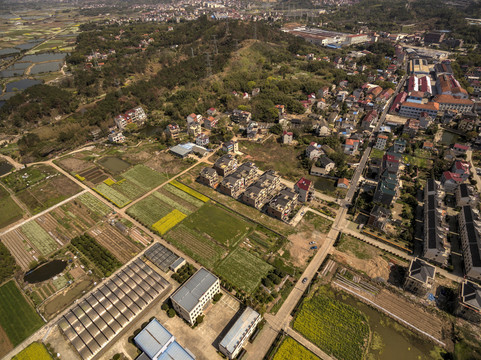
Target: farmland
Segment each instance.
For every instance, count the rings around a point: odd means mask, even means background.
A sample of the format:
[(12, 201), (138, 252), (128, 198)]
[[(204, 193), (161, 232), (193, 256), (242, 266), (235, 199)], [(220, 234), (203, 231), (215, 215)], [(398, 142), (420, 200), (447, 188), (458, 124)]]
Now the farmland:
[(17, 267), (15, 260), (8, 249), (4, 244), (0, 242), (0, 283), (2, 283), (11, 276), (12, 276), (15, 271)]
[(3, 209), (0, 213), (0, 229), (16, 221), (21, 219), (23, 215), (23, 211), (15, 202), (10, 196), (8, 192), (0, 185), (0, 209)]
[(184, 214), (176, 209), (174, 209), (168, 214), (152, 225), (152, 229), (153, 229), (162, 235), (163, 235), (176, 225), (182, 221), (187, 215)]
[(128, 197), (104, 183), (100, 183), (97, 187), (93, 188), (93, 190), (118, 207), (121, 208), (129, 204), (131, 201)]
[(116, 269), (122, 265), (110, 252), (98, 243), (95, 239), (88, 235), (83, 235), (72, 239), (71, 244), (77, 248), (83, 255), (99, 269), (103, 276), (110, 276)]
[(367, 340), (369, 336), (369, 326), (366, 317), (358, 310), (331, 297), (321, 288), (313, 295), (305, 299), (293, 323), (293, 328), (304, 336), (310, 341), (318, 346), (327, 353), (333, 355), (339, 359), (354, 360), (363, 359), (367, 344)]
[(136, 203), (127, 209), (127, 213), (145, 225), (150, 227), (159, 220), (168, 214), (168, 213), (174, 209), (169, 205), (165, 203), (153, 194), (149, 196)]
[(51, 360), (52, 358), (43, 344), (36, 342), (34, 342), (27, 347), (14, 357), (13, 356), (12, 360)]
[(25, 299), (13, 280), (8, 282), (0, 287), (0, 324), (5, 331), (8, 337), (14, 346), (17, 345), (29, 336), (43, 325), (43, 321), (30, 305)]
[(222, 257), (227, 250), (207, 236), (185, 226), (185, 221), (173, 229), (166, 235), (166, 239), (194, 259), (211, 270), (214, 266)]
[(319, 360), (319, 358), (303, 346), (293, 339), (287, 336), (282, 342), (275, 355), (272, 360)]
[(204, 201), (200, 200), (199, 199), (188, 194), (182, 190), (170, 184), (166, 184), (162, 189), (164, 190), (164, 189), (169, 193), (174, 195), (180, 198), (189, 203), (197, 208), (203, 205), (204, 205)]
[(37, 223), (33, 220), (28, 222), (21, 227), (22, 231), (28, 239), (38, 250), (44, 256), (49, 254), (57, 249), (57, 244), (55, 240)]
[(185, 192), (195, 198), (202, 201), (202, 202), (206, 202), (209, 201), (209, 198), (202, 194), (181, 183), (176, 180), (174, 180), (170, 182), (170, 184), (179, 189)]
[(224, 259), (216, 269), (217, 274), (219, 275), (230, 283), (235, 285), (249, 293), (252, 293), (259, 284), (261, 280), (273, 267), (242, 248), (237, 248)]
[(78, 197), (78, 200), (84, 205), (91, 211), (101, 216), (104, 216), (108, 214), (113, 210), (101, 201), (91, 194), (87, 192), (83, 194)]
[(212, 204), (206, 204), (201, 208), (185, 220), (185, 226), (197, 232), (206, 234), (221, 244), (231, 248), (237, 245), (237, 244), (249, 231), (253, 225), (219, 207)]

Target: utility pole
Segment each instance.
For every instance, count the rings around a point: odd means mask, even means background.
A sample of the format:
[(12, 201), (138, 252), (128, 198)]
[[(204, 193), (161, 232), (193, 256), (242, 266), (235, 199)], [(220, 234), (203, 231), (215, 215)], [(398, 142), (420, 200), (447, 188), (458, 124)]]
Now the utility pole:
[(207, 77), (213, 76), (212, 75), (212, 67), (211, 63), (210, 54), (208, 53), (206, 53), (206, 63)]
[(194, 51), (192, 47), (191, 48), (191, 53), (192, 59), (194, 56)]

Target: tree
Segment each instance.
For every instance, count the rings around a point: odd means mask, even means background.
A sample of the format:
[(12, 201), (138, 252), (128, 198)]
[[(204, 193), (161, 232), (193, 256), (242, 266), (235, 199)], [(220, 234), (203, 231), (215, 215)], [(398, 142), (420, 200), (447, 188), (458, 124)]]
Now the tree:
[(161, 307), (161, 309), (165, 311), (169, 310), (169, 305), (167, 303), (163, 303)]
[(202, 323), (204, 319), (204, 315), (199, 315), (196, 320), (196, 324), (198, 325)]
[(175, 317), (176, 313), (174, 309), (170, 308), (167, 312), (168, 317), (171, 318)]

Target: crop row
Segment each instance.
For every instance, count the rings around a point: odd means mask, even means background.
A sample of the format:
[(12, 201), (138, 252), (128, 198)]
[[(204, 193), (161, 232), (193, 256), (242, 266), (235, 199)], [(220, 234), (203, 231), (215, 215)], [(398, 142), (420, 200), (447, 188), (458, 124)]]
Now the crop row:
[(95, 196), (88, 192), (83, 194), (78, 197), (79, 201), (84, 205), (90, 210), (100, 215), (100, 216), (104, 216), (111, 212), (111, 208), (103, 203), (102, 201), (98, 200)]
[(146, 192), (158, 186), (163, 182), (167, 180), (163, 175), (159, 173), (144, 165), (140, 164), (133, 167), (122, 174), (122, 177), (130, 181), (142, 189)]
[(164, 217), (170, 213), (174, 209), (167, 204), (166, 204), (156, 197), (151, 195), (136, 203), (127, 209), (127, 213), (145, 225), (150, 227), (160, 219)]
[(99, 194), (118, 207), (121, 208), (125, 206), (131, 202), (132, 201), (123, 194), (109, 186), (103, 183), (100, 183), (97, 187), (92, 189), (95, 191)]
[(23, 225), (21, 228), (22, 231), (25, 235), (33, 244), (39, 251), (43, 256), (47, 255), (57, 249), (57, 244), (53, 238), (39, 225), (33, 220)]
[(192, 211), (184, 206), (183, 206), (177, 202), (165, 195), (158, 192), (154, 192), (153, 195), (157, 198), (163, 202), (180, 211), (183, 213), (188, 215), (192, 213)]
[(209, 200), (209, 198), (204, 195), (203, 195), (187, 186), (181, 183), (176, 180), (174, 180), (169, 183), (176, 187), (194, 197), (204, 202), (208, 202)]
[(163, 235), (169, 230), (180, 222), (185, 219), (187, 215), (184, 214), (176, 209), (174, 209), (167, 215), (152, 225), (152, 228), (156, 231)]

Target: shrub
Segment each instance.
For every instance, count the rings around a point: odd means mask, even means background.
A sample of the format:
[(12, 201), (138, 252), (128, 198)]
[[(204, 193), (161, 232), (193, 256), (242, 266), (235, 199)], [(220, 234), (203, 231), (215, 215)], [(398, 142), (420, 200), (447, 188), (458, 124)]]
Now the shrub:
[(169, 310), (169, 305), (167, 303), (163, 303), (161, 307), (162, 310), (165, 311)]
[(175, 317), (176, 313), (174, 309), (170, 308), (167, 312), (168, 317), (171, 318)]
[(198, 325), (202, 323), (204, 319), (204, 315), (199, 315), (196, 320), (196, 324), (198, 324)]

